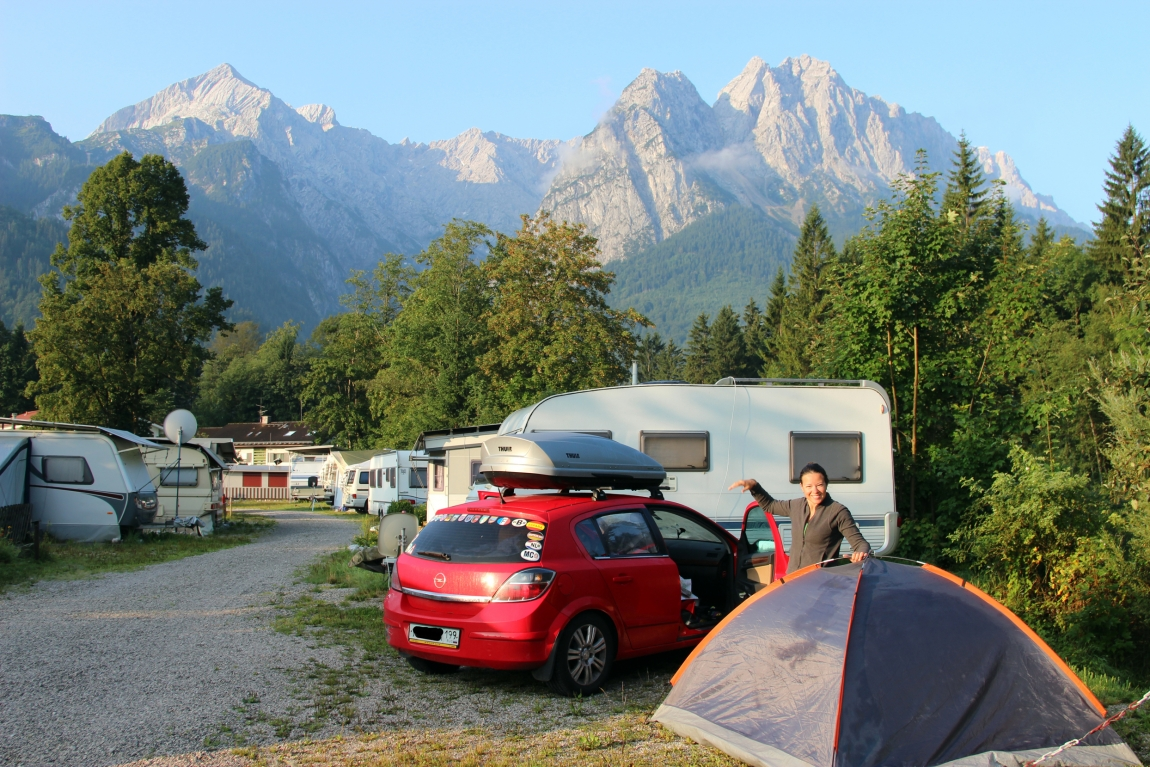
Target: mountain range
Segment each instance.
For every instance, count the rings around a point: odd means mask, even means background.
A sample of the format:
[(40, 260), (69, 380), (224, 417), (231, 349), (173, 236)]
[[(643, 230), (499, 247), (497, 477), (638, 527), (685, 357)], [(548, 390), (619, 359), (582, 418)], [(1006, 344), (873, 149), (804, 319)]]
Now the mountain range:
[[(37, 289), (33, 277), (45, 268), (50, 245), (67, 232), (58, 214), (93, 168), (120, 152), (164, 154), (183, 171), (191, 193), (190, 215), (209, 248), (199, 255), (201, 283), (222, 286), (235, 303), (234, 319), (258, 319), (266, 329), (293, 318), (309, 327), (337, 309), (349, 270), (368, 268), (386, 251), (415, 254), (453, 218), (479, 220), (500, 231), (515, 231), (521, 214), (547, 209), (557, 218), (584, 223), (600, 240), (602, 259), (618, 276), (613, 303), (634, 305), (657, 322), (657, 331), (681, 339), (696, 313), (765, 297), (769, 276), (787, 262), (797, 228), (812, 203), (820, 206), (838, 240), (860, 229), (866, 206), (887, 195), (890, 181), (913, 168), (917, 149), (926, 149), (932, 169), (947, 170), (957, 140), (934, 120), (849, 87), (828, 63), (800, 55), (772, 68), (756, 56), (708, 105), (683, 73), (643, 70), (588, 135), (568, 140), (518, 138), (472, 129), (446, 141), (390, 143), (364, 130), (342, 126), (331, 107), (317, 103), (295, 108), (244, 78), (227, 63), (110, 115), (88, 138), (74, 143), (56, 134), (41, 117), (0, 116), (0, 319), (32, 319)], [(1026, 184), (1008, 154), (978, 148), (986, 177), (999, 180), (1023, 219), (1045, 217), (1059, 229), (1085, 238), (1086, 228)]]

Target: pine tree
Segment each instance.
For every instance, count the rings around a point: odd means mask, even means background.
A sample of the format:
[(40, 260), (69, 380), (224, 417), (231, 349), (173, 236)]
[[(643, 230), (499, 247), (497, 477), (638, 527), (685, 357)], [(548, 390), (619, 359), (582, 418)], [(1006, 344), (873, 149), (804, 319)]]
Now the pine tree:
[(730, 376), (740, 377), (743, 373), (746, 353), (743, 333), (738, 316), (728, 304), (719, 310), (711, 327), (711, 360), (709, 382)]
[(789, 377), (806, 377), (812, 373), (812, 352), (827, 303), (827, 292), (824, 273), (827, 264), (836, 257), (835, 249), (825, 222), (817, 206), (812, 206), (804, 222), (795, 250), (792, 266), (789, 295), (783, 308), (778, 335), (774, 345), (775, 364), (782, 376)]
[(985, 176), (971, 145), (964, 132), (959, 136), (958, 149), (954, 152), (953, 167), (948, 178), (948, 182), (943, 201), (943, 209), (954, 213), (957, 218), (961, 219), (963, 232), (968, 230), (972, 224), (986, 212), (988, 191), (985, 187)]
[(711, 342), (711, 328), (709, 318), (706, 313), (700, 313), (693, 324), (689, 334), (685, 357), (684, 376), (689, 383), (712, 383), (714, 379), (709, 380), (712, 369)]
[(745, 351), (741, 376), (746, 377), (756, 377), (767, 354), (767, 346), (769, 335), (769, 330), (766, 325), (765, 317), (752, 297), (744, 309), (742, 319)]
[(29, 382), (36, 380), (35, 357), (22, 324), (18, 324), (9, 331), (0, 320), (0, 415), (4, 416), (21, 413), (30, 409), (34, 403), (24, 393)]
[(1113, 281), (1118, 282), (1142, 269), (1150, 237), (1150, 151), (1132, 126), (1128, 126), (1117, 145), (1115, 153), (1110, 159), (1111, 170), (1107, 171), (1104, 186), (1107, 200), (1098, 206), (1103, 218), (1094, 226), (1095, 239), (1090, 248), (1091, 253), (1108, 273)]
[(776, 364), (778, 339), (783, 316), (788, 298), (785, 272), (780, 266), (771, 285), (768, 299), (762, 321), (763, 333), (763, 341), (759, 351), (761, 359), (760, 372), (761, 377), (775, 377), (779, 375)]
[(654, 376), (653, 380), (660, 380), (664, 381), (684, 379), (684, 371), (685, 357), (683, 349), (672, 339), (668, 339), (665, 348), (657, 355)]
[(1039, 219), (1039, 220), (1031, 237), (1028, 252), (1029, 257), (1036, 262), (1041, 262), (1050, 248), (1054, 243), (1054, 232), (1049, 226), (1044, 216)]
[(638, 365), (640, 381), (659, 380), (657, 373), (661, 356), (666, 349), (667, 345), (658, 332), (650, 332), (641, 337), (636, 344), (636, 358)]

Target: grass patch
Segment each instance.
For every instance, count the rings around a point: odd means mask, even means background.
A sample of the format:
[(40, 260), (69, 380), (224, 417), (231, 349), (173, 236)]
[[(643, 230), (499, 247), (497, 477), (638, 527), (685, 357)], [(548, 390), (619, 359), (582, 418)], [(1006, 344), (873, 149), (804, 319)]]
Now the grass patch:
[[(1090, 668), (1074, 668), (1075, 671), (1112, 715), (1120, 707), (1140, 699), (1146, 691), (1118, 674)], [(1142, 708), (1130, 714), (1113, 725), (1115, 732), (1127, 742), (1143, 763), (1150, 762), (1150, 709), (1150, 704), (1144, 704)]]
[(37, 581), (85, 578), (101, 573), (135, 570), (149, 565), (246, 544), (275, 525), (274, 520), (248, 515), (236, 514), (229, 525), (218, 527), (214, 533), (205, 537), (172, 533), (148, 534), (134, 533), (119, 543), (82, 543), (45, 538), (41, 543), (39, 560), (33, 559), (31, 547), (23, 547), (14, 557), (8, 549), (0, 553), (6, 560), (0, 570), (0, 591), (16, 585), (33, 583)]
[(646, 714), (626, 714), (611, 717), (585, 726), (564, 728), (536, 734), (494, 733), (485, 728), (446, 730), (429, 729), (396, 731), (351, 738), (342, 737), (310, 742), (290, 743), (232, 751), (233, 755), (250, 760), (251, 765), (279, 764), (378, 767), (401, 764), (422, 767), (469, 767), (483, 765), (494, 767), (528, 767), (547, 765), (589, 767), (628, 765), (635, 767), (733, 767), (743, 764), (713, 749), (681, 739), (648, 720)]

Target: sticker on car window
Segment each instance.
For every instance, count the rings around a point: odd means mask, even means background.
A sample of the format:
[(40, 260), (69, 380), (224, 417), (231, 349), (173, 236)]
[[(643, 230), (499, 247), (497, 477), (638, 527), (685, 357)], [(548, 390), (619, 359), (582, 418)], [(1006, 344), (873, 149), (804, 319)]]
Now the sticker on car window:
[(542, 541), (544, 538), (543, 534), (538, 532), (533, 531), (527, 533), (528, 540), (535, 541)]
[(530, 540), (525, 543), (526, 548), (537, 550), (541, 550), (543, 544), (538, 541), (530, 541)]
[(533, 562), (540, 560), (540, 552), (529, 548), (523, 550), (520, 555), (524, 560)]
[(498, 524), (502, 526), (508, 525), (511, 521), (509, 517), (502, 517), (498, 519)]
[(542, 531), (545, 529), (545, 525), (543, 523), (535, 521), (526, 522), (526, 526), (529, 530)]
[(511, 524), (516, 527), (522, 527), (527, 525), (527, 520), (520, 518), (516, 518), (511, 521)]

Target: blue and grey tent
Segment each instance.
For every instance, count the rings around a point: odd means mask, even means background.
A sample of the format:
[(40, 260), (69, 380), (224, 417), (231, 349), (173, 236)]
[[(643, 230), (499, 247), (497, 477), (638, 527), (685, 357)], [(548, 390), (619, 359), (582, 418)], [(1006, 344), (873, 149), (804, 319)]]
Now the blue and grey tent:
[[(968, 583), (937, 568), (869, 559), (860, 564), (807, 568), (780, 579), (739, 606), (693, 652), (671, 681), (675, 687), (653, 718), (679, 734), (713, 746), (752, 765), (779, 767), (962, 766), (1021, 765), (1101, 724), (1106, 710), (1075, 674), (1031, 629), (1004, 607)], [(1105, 729), (1057, 757), (1056, 765), (1139, 765), (1137, 757), (1111, 729)]]

